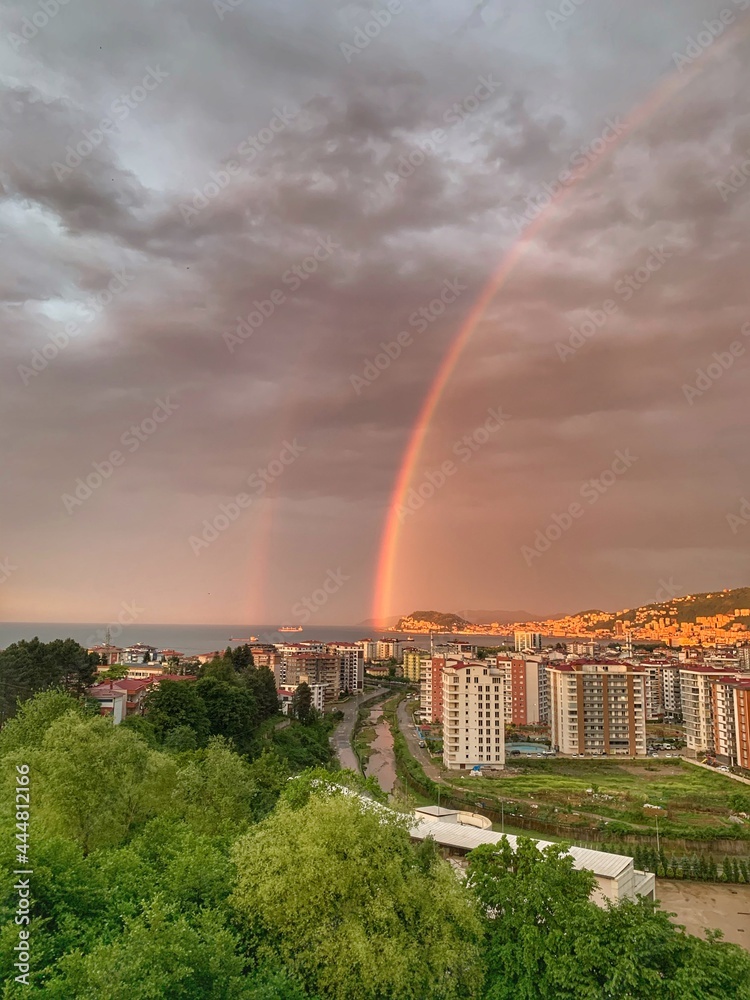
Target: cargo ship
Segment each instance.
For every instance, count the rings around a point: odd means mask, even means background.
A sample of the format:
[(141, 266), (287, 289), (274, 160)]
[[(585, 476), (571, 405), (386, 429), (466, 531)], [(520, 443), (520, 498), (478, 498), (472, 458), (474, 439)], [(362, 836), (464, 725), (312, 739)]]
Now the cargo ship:
[(257, 636), (252, 635), (248, 637), (229, 637), (228, 641), (241, 642), (245, 643), (249, 642), (253, 642), (257, 641)]
[(283, 633), (290, 632), (302, 632), (303, 630), (302, 626), (283, 625), (276, 630)]

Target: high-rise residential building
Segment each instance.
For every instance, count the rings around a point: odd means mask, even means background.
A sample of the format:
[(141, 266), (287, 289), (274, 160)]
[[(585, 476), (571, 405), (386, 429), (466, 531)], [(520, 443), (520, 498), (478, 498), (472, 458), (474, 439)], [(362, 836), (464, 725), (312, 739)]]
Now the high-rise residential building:
[(537, 632), (527, 631), (518, 631), (514, 633), (515, 649), (516, 652), (534, 651), (541, 651), (542, 647), (542, 634)]
[(682, 716), (680, 675), (680, 663), (673, 663), (668, 666), (666, 664), (662, 669), (662, 695), (665, 717), (674, 718)]
[(696, 663), (686, 668), (684, 664), (680, 670), (680, 690), (682, 714), (685, 726), (685, 736), (688, 754), (715, 753), (714, 700), (714, 682), (718, 679), (729, 681), (737, 679), (731, 675), (702, 664)]
[(371, 662), (377, 659), (377, 641), (372, 639), (363, 639), (355, 642), (355, 644), (362, 649), (364, 660), (367, 663)]
[(443, 735), (444, 745), (443, 760), (446, 767), (452, 770), (470, 769), (477, 765), (503, 766), (505, 761), (505, 741), (504, 672), (487, 661), (452, 661), (445, 664), (442, 671)]
[(377, 641), (376, 648), (376, 659), (381, 660), (391, 659), (400, 660), (400, 650), (401, 640), (397, 639), (382, 638)]
[(734, 702), (735, 724), (737, 755), (737, 764), (741, 767), (750, 770), (750, 681), (743, 680), (736, 683), (734, 693)]
[(498, 654), (495, 658), (495, 667), (504, 673), (504, 686), (505, 720), (506, 724), (519, 726), (536, 725), (544, 721), (548, 711), (547, 678), (546, 667), (540, 658), (519, 654)]
[(330, 655), (338, 656), (340, 660), (340, 691), (345, 692), (355, 693), (364, 691), (364, 652), (357, 643), (339, 642), (337, 643), (330, 643), (326, 645), (326, 652)]
[(421, 669), (422, 661), (429, 658), (429, 654), (425, 651), (416, 647), (408, 647), (403, 649), (402, 653), (403, 661), (403, 671), (404, 677), (418, 684), (421, 679)]
[(605, 754), (635, 756), (646, 755), (645, 677), (641, 667), (622, 661), (584, 661), (548, 664), (550, 689), (552, 746), (562, 754), (591, 755)]
[(421, 671), (420, 704), (421, 713), (423, 720), (431, 723), (443, 721), (443, 685), (442, 678), (444, 669), (447, 664), (452, 664), (458, 661), (440, 656), (433, 656), (422, 661)]
[(281, 662), (277, 669), (276, 679), (278, 688), (294, 688), (304, 680), (308, 685), (325, 684), (326, 698), (329, 702), (338, 698), (341, 690), (340, 684), (341, 672), (341, 658), (336, 655), (329, 655), (306, 651), (302, 652), (283, 652)]

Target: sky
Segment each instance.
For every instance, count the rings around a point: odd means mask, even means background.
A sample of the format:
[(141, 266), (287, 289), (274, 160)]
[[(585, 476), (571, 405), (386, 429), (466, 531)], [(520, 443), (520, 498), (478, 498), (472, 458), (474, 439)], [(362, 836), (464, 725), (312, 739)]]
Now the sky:
[[(0, 214), (2, 513), (0, 618), (10, 621), (115, 621), (124, 603), (135, 602), (142, 622), (345, 623), (420, 609), (521, 608), (538, 613), (629, 607), (668, 596), (749, 584), (750, 496), (748, 449), (750, 146), (750, 0), (488, 0), (371, 0), (178, 0), (102, 4), (99, 0), (10, 2), (1, 17)], [(414, 430), (440, 371), (444, 381), (415, 446)], [(447, 370), (445, 359), (464, 330), (463, 346)]]

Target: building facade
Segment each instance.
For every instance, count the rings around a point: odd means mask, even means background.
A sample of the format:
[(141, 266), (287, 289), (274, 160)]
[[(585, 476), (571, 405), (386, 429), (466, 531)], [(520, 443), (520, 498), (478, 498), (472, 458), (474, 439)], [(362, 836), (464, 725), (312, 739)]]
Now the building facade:
[(447, 662), (442, 670), (443, 738), (444, 745), (443, 760), (446, 767), (452, 770), (470, 769), (478, 765), (505, 766), (505, 723), (504, 672), (488, 661)]
[(545, 721), (547, 696), (546, 687), (546, 668), (541, 658), (523, 655), (497, 654), (494, 666), (504, 674), (505, 723), (509, 725), (522, 726), (537, 725)]
[(534, 651), (541, 651), (542, 647), (542, 634), (537, 632), (527, 631), (519, 631), (514, 633), (515, 649), (516, 652)]
[(341, 692), (358, 693), (364, 691), (364, 653), (357, 643), (342, 643), (329, 643), (325, 649), (328, 654), (338, 656), (340, 660), (340, 673), (339, 686)]
[(619, 755), (635, 757), (646, 754), (645, 677), (641, 667), (620, 661), (577, 661), (572, 663), (549, 665), (552, 747), (560, 753), (571, 755)]

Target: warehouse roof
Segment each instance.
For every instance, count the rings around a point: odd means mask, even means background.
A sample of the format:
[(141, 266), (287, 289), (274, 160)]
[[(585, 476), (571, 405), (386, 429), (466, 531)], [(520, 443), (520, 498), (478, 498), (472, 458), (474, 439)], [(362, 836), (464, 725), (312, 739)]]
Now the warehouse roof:
[[(505, 835), (514, 851), (517, 846), (517, 838), (512, 835), (507, 835), (466, 825), (427, 820), (423, 820), (414, 825), (409, 832), (412, 838), (422, 840), (430, 836), (440, 845), (469, 851), (483, 844), (498, 844)], [(616, 878), (634, 863), (632, 858), (573, 846), (568, 850), (574, 861), (574, 867), (579, 870), (586, 869), (601, 877)], [(539, 850), (551, 845), (546, 841), (536, 841)]]

